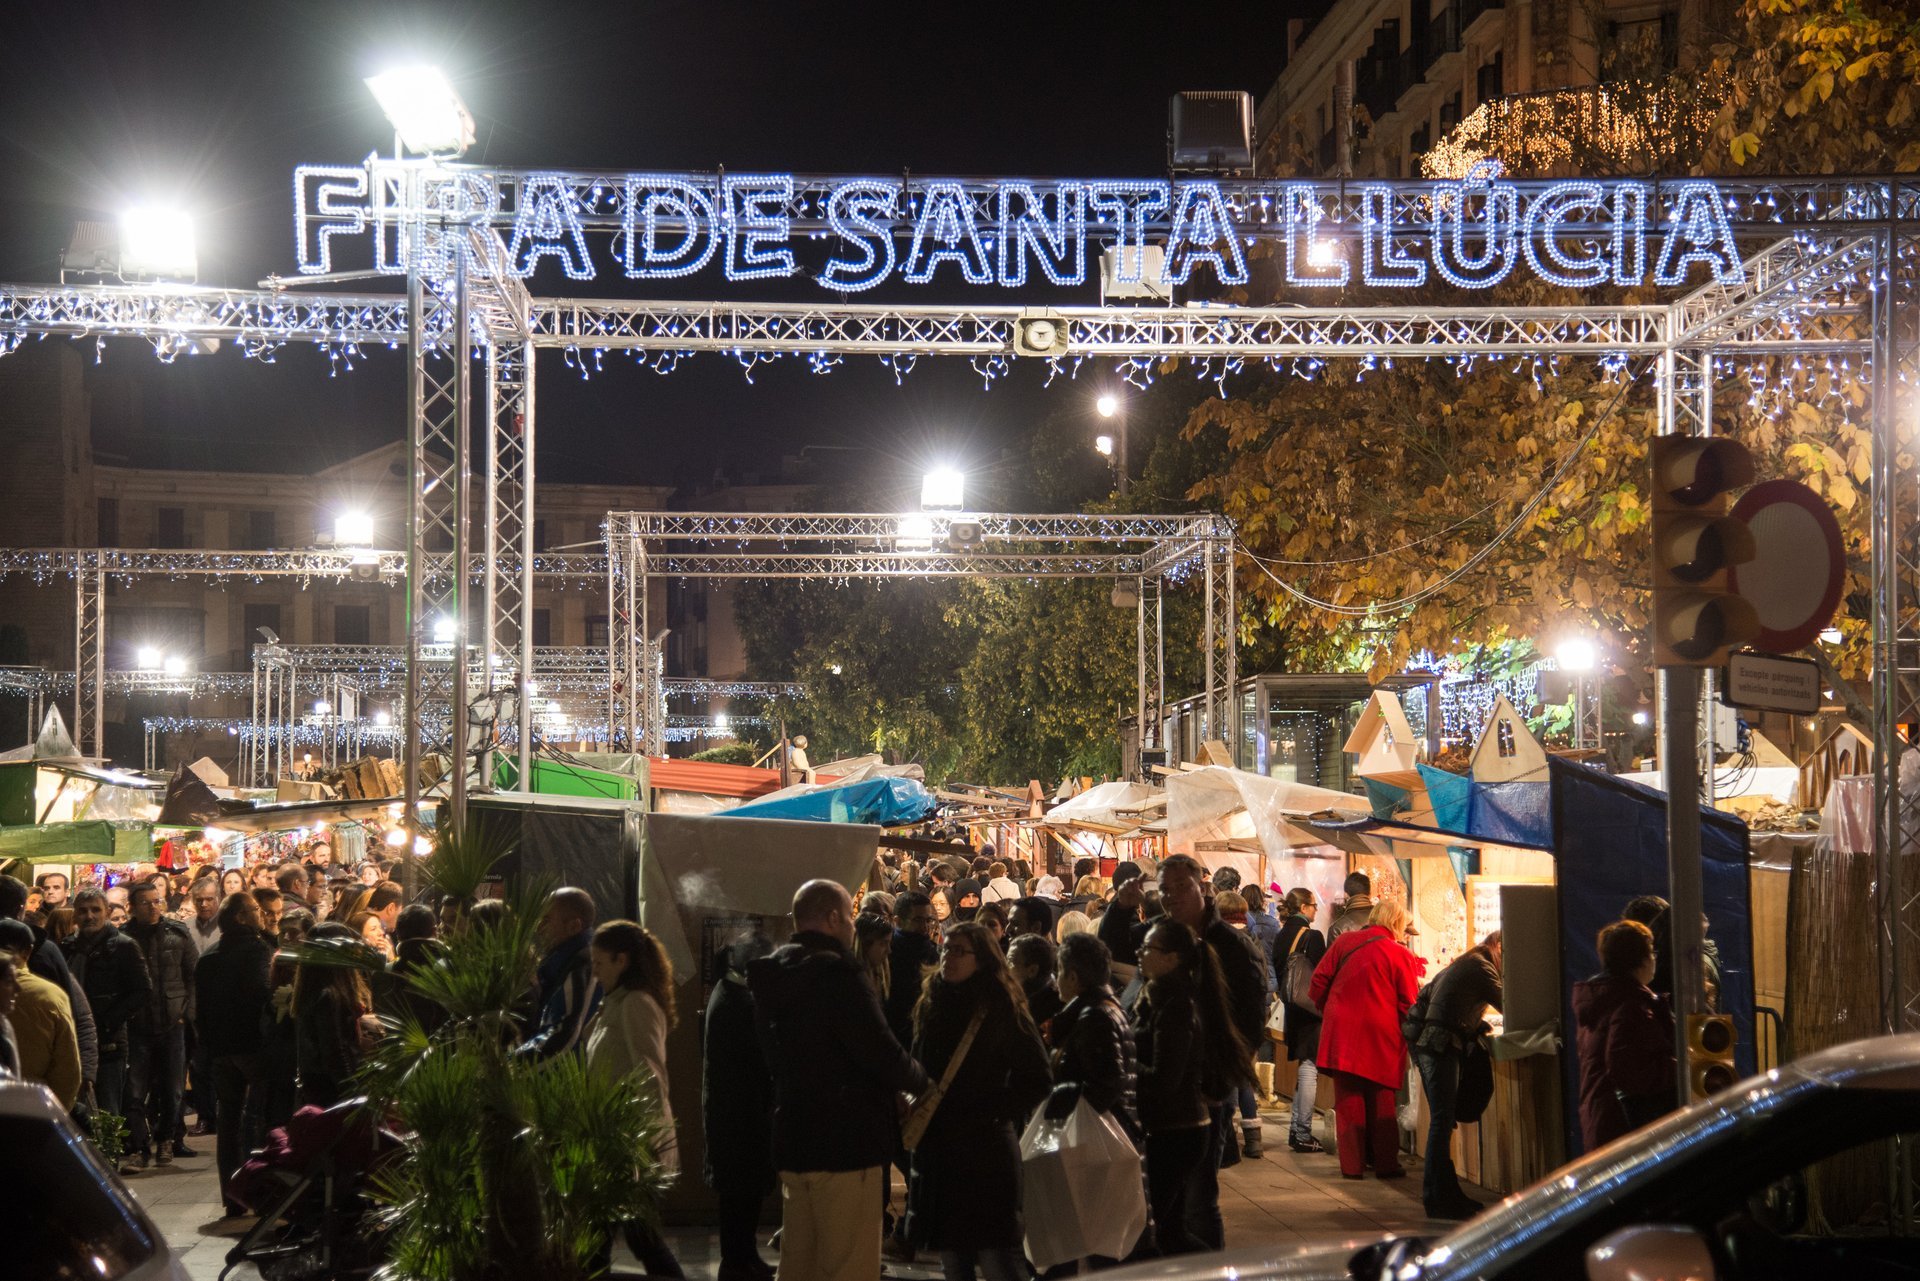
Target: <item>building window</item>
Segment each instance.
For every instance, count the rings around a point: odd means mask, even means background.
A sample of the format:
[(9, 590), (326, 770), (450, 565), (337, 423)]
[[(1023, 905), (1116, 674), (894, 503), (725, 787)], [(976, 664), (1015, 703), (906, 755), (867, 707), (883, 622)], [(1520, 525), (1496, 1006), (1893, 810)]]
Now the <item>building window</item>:
[(552, 645), (551, 609), (537, 607), (533, 612), (533, 646), (538, 647), (548, 647)]
[(335, 605), (334, 610), (334, 643), (341, 645), (367, 645), (371, 643), (370, 605), (361, 604), (357, 605)]
[(533, 550), (537, 552), (544, 552), (548, 548), (546, 533), (546, 520), (537, 518), (534, 522), (533, 531)]
[(104, 547), (118, 547), (120, 538), (119, 511), (118, 498), (102, 497), (97, 500), (97, 545)]
[(1439, 112), (1439, 126), (1443, 131), (1451, 129), (1461, 121), (1463, 92), (1457, 91), (1442, 103)]
[(1424, 155), (1432, 146), (1431, 129), (1428, 124), (1423, 124), (1409, 135), (1408, 144), (1408, 151), (1415, 156)]
[(1476, 102), (1484, 103), (1503, 95), (1503, 55), (1497, 51), (1489, 61), (1478, 69), (1476, 87)]
[(281, 631), (281, 606), (273, 603), (246, 603), (243, 608), (244, 650), (247, 662), (250, 668), (255, 645), (268, 643), (259, 629), (265, 628), (280, 636), (283, 641), (288, 639)]
[(181, 549), (187, 546), (185, 527), (185, 513), (183, 508), (173, 507), (160, 507), (157, 512), (157, 521), (155, 547), (165, 549)]
[(254, 510), (247, 513), (248, 540), (246, 546), (251, 549), (271, 549), (276, 547), (275, 513), (270, 510), (264, 511)]
[(605, 646), (609, 644), (608, 618), (604, 615), (593, 615), (586, 618), (585, 645), (590, 646)]

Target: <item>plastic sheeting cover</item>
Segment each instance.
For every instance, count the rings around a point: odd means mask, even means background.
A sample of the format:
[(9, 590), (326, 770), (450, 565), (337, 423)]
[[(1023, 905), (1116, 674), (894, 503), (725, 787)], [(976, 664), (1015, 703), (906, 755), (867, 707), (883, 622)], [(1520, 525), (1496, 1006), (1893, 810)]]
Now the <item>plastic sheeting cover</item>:
[(1269, 864), (1284, 857), (1322, 852), (1331, 857), (1339, 852), (1326, 845), (1324, 836), (1288, 817), (1335, 809), (1363, 818), (1369, 813), (1366, 799), (1349, 793), (1268, 778), (1242, 770), (1216, 766), (1168, 775), (1168, 851), (1195, 854), (1208, 867), (1234, 866), (1247, 880), (1260, 877), (1259, 856), (1220, 851), (1196, 852), (1196, 842), (1256, 839)]
[[(1140, 810), (1166, 797), (1166, 793), (1149, 785), (1126, 781), (1114, 781), (1096, 785), (1047, 812), (1043, 822), (1063, 826), (1075, 823), (1087, 823), (1104, 826), (1133, 827), (1140, 819), (1132, 812)], [(1130, 811), (1129, 816), (1122, 817), (1120, 811)]]

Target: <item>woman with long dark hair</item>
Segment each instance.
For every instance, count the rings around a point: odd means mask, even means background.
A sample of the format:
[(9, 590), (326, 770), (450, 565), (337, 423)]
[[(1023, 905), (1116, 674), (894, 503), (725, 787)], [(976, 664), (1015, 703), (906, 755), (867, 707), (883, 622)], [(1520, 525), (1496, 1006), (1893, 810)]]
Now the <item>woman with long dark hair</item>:
[[(672, 965), (657, 937), (633, 921), (617, 920), (602, 924), (594, 931), (589, 951), (590, 967), (604, 995), (586, 1038), (585, 1052), (588, 1069), (597, 1077), (617, 1082), (644, 1067), (653, 1082), (661, 1110), (662, 1138), (655, 1155), (664, 1169), (678, 1172), (679, 1158), (668, 1095), (665, 1037), (676, 1021)], [(675, 1256), (657, 1231), (636, 1220), (622, 1225), (628, 1247), (650, 1276), (677, 1278), (685, 1276)]]
[[(364, 1056), (361, 1022), (373, 1009), (370, 989), (361, 973), (351, 968), (306, 962), (297, 966), (292, 1000), (298, 1080), (298, 1103), (328, 1108), (347, 1097), (348, 1081)], [(335, 921), (316, 926), (309, 937), (313, 940), (358, 941), (357, 936)]]
[(935, 1082), (952, 1078), (913, 1155), (908, 1230), (914, 1246), (939, 1252), (947, 1281), (1025, 1281), (1017, 1128), (1051, 1090), (1047, 1052), (1028, 1013), (1022, 993), (991, 933), (979, 924), (956, 923), (947, 931), (939, 968), (930, 974), (914, 1012), (914, 1056)]
[(1162, 915), (1144, 937), (1139, 950), (1140, 967), (1148, 982), (1134, 1010), (1139, 1119), (1146, 1134), (1147, 1177), (1160, 1254), (1183, 1254), (1209, 1248), (1189, 1230), (1189, 1185), (1206, 1156), (1212, 1104), (1224, 1099), (1252, 1077), (1249, 1053), (1229, 1014), (1225, 982), (1211, 948), (1184, 924)]

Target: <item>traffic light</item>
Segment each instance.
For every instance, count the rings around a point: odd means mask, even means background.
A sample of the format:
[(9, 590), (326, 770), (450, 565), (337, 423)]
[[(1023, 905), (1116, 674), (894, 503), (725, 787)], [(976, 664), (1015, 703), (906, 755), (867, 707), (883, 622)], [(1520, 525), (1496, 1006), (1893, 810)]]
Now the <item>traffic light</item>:
[(1738, 1079), (1733, 1057), (1737, 1036), (1731, 1017), (1724, 1014), (1695, 1014), (1688, 1017), (1688, 1070), (1691, 1098), (1697, 1102), (1733, 1085)]
[(1756, 544), (1746, 524), (1728, 515), (1730, 491), (1750, 483), (1755, 473), (1751, 456), (1743, 444), (1724, 438), (1661, 436), (1653, 441), (1652, 519), (1655, 663), (1660, 666), (1718, 667), (1725, 663), (1728, 651), (1752, 639), (1761, 628), (1753, 606), (1730, 590), (1726, 570), (1753, 558)]

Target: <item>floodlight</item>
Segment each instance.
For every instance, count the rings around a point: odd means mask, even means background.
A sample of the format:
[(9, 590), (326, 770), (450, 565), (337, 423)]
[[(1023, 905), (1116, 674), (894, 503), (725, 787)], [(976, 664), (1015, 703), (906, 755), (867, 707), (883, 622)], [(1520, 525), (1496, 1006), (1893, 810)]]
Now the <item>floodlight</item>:
[(454, 620), (442, 616), (434, 620), (432, 634), (436, 642), (449, 644), (454, 641), (458, 631), (457, 625)]
[(1112, 418), (1120, 411), (1120, 402), (1117, 396), (1109, 393), (1100, 395), (1096, 402), (1096, 408), (1101, 417)]
[(925, 510), (944, 509), (957, 510), (964, 507), (964, 474), (955, 469), (940, 469), (926, 474), (923, 481), (921, 505)]
[(316, 715), (324, 716), (329, 714), (332, 709), (330, 703), (324, 700), (319, 700), (314, 703), (313, 710)]
[(1095, 445), (1097, 452), (1106, 457), (1111, 457), (1114, 451), (1115, 441), (1113, 436), (1106, 434), (1096, 436)]
[(365, 80), (406, 150), (425, 155), (460, 155), (474, 143), (476, 135), (473, 118), (444, 74), (436, 67), (420, 65), (389, 70)]
[(900, 518), (896, 528), (896, 546), (902, 550), (931, 550), (933, 535), (933, 525), (930, 517), (919, 514), (907, 514)]
[(190, 283), (197, 279), (197, 258), (193, 225), (189, 215), (176, 209), (140, 205), (121, 214), (119, 227), (118, 270), (122, 279), (165, 280)]
[(375, 713), (374, 720), (375, 725), (383, 727), (387, 726), (391, 724), (391, 713), (387, 711), (383, 710)]
[(371, 546), (374, 539), (374, 527), (372, 517), (363, 511), (350, 511), (337, 514), (334, 523), (335, 543), (346, 546)]
[(142, 646), (136, 652), (135, 663), (136, 669), (147, 670), (153, 670), (160, 669), (163, 664), (163, 657), (161, 653), (156, 647), (148, 646)]
[(1578, 672), (1591, 671), (1597, 664), (1597, 650), (1593, 642), (1587, 638), (1574, 637), (1563, 641), (1557, 648), (1556, 655), (1559, 665), (1563, 670)]
[(730, 727), (730, 717), (726, 712), (716, 713), (714, 720), (714, 724), (716, 729), (724, 731)]
[(1334, 266), (1340, 259), (1339, 249), (1335, 242), (1316, 238), (1311, 241), (1306, 255), (1309, 265), (1318, 268), (1326, 268)]
[(175, 656), (167, 656), (162, 663), (162, 668), (165, 674), (171, 676), (180, 676), (186, 674), (189, 665), (185, 657)]
[(1640, 726), (1645, 726), (1649, 724), (1651, 719), (1650, 714), (1644, 710), (1636, 710), (1631, 717), (1633, 724)]
[(1821, 642), (1829, 645), (1840, 644), (1843, 640), (1843, 633), (1839, 627), (1828, 627), (1820, 632), (1818, 638)]
[(397, 847), (405, 845), (407, 841), (407, 834), (404, 828), (390, 828), (385, 835), (385, 842), (390, 846)]
[(431, 839), (425, 836), (420, 836), (415, 838), (413, 845), (413, 851), (416, 856), (427, 856), (433, 852), (433, 843)]

